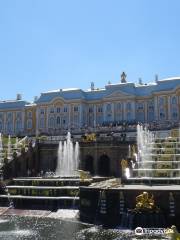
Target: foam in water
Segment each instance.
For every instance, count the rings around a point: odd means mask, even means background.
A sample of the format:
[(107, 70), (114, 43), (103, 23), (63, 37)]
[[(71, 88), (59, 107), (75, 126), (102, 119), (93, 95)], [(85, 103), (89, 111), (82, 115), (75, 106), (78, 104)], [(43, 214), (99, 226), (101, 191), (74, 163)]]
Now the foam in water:
[(62, 142), (62, 141), (59, 142), (58, 153), (58, 159), (56, 171), (56, 176), (77, 176), (78, 174), (77, 169), (78, 171), (79, 159), (79, 144), (77, 141), (74, 147), (72, 140), (71, 142), (71, 135), (69, 131), (66, 138), (66, 141)]

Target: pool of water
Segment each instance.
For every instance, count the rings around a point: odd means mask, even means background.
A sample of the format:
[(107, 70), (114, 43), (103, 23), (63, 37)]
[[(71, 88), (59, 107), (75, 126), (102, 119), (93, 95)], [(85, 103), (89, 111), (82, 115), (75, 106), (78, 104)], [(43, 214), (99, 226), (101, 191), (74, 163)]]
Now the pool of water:
[(127, 230), (111, 229), (104, 229), (101, 227), (87, 225), (82, 223), (78, 221), (67, 220), (63, 219), (63, 220), (44, 217), (33, 217), (11, 216), (1, 216), (0, 221), (0, 239), (3, 240), (46, 240), (106, 240), (121, 240), (152, 239), (168, 239), (161, 236), (154, 238), (137, 238), (132, 231)]

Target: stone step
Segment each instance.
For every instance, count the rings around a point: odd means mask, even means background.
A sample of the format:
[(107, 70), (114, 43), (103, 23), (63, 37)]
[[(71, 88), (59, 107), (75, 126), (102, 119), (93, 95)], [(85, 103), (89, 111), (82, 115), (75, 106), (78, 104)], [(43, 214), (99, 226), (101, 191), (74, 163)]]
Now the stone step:
[(34, 189), (51, 190), (51, 189), (56, 190), (56, 189), (59, 190), (59, 189), (66, 190), (66, 189), (69, 190), (77, 190), (80, 188), (77, 186), (30, 186), (32, 185), (28, 186), (14, 185), (7, 185), (6, 188), (9, 189)]
[(13, 199), (30, 199), (45, 200), (69, 200), (78, 201), (79, 199), (79, 197), (63, 196), (53, 197), (55, 196), (31, 196), (15, 195), (0, 195), (0, 198)]

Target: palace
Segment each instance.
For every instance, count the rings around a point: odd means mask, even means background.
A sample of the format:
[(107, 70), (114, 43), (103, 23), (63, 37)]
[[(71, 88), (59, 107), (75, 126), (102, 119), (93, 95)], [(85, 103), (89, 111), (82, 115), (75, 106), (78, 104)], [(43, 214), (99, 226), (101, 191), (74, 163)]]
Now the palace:
[(123, 71), (120, 83), (114, 84), (109, 83), (103, 89), (95, 88), (94, 83), (91, 83), (91, 89), (86, 91), (74, 88), (70, 89), (60, 89), (43, 93), (32, 103), (22, 100), (21, 95), (18, 94), (16, 100), (0, 102), (0, 132), (4, 134), (17, 135), (28, 135), (47, 134), (51, 135), (61, 133), (62, 131), (83, 129), (84, 128), (98, 128), (109, 125), (117, 126), (120, 124), (129, 123), (129, 124), (138, 122), (151, 124), (152, 123), (164, 124), (168, 122), (177, 124), (180, 120), (180, 77), (171, 78), (160, 80), (156, 79), (154, 83), (144, 84), (140, 80), (138, 84), (126, 81), (126, 75)]

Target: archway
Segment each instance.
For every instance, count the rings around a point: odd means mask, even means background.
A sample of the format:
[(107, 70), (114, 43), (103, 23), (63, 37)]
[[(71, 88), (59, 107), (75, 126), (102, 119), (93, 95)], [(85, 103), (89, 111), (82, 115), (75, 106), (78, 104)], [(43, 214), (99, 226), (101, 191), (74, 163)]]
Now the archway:
[(98, 175), (103, 176), (110, 176), (110, 161), (109, 157), (105, 154), (104, 154), (101, 156), (100, 157), (98, 161)]
[(85, 158), (84, 170), (87, 171), (89, 171), (93, 176), (94, 172), (94, 159), (91, 155), (87, 155)]

